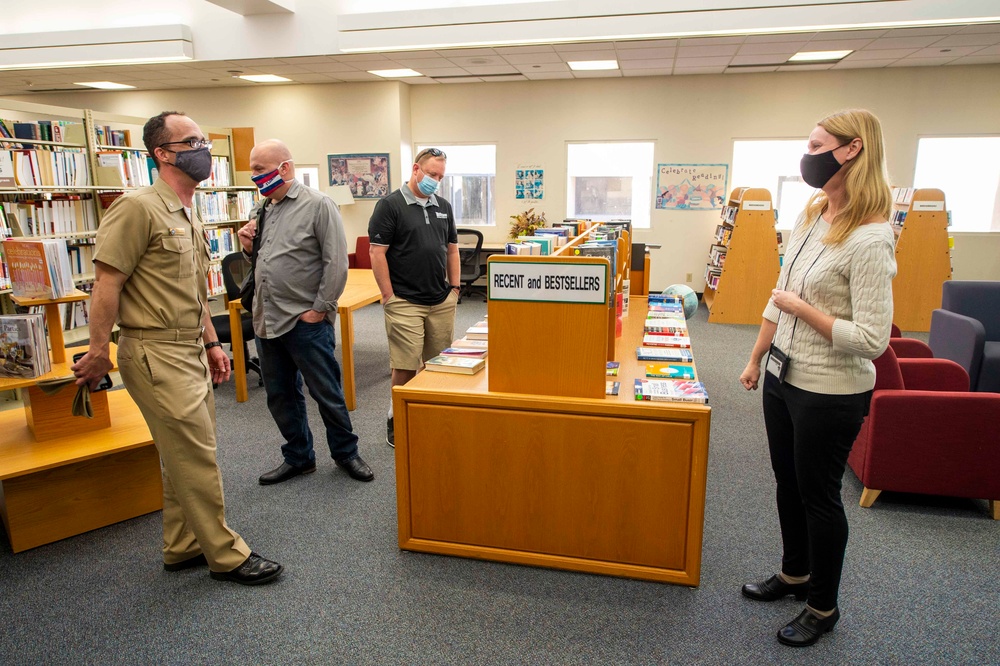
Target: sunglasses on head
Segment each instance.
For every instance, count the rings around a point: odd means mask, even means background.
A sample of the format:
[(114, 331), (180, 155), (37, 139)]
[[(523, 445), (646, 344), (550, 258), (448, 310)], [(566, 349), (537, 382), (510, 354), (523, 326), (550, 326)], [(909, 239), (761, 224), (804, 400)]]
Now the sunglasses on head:
[(414, 161), (418, 164), (422, 158), (428, 155), (435, 158), (440, 158), (447, 159), (446, 154), (442, 150), (435, 148), (428, 148), (419, 152)]

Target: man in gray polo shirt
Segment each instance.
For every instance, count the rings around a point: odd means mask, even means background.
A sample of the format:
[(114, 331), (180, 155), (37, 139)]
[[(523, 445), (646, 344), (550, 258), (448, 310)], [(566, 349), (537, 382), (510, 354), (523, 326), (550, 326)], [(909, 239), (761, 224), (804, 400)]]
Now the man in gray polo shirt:
[[(256, 145), (250, 155), (251, 176), (265, 198), (257, 205), (264, 206), (260, 242), (254, 271), (256, 288), (252, 309), (255, 335), (260, 343), (260, 360), (269, 409), (285, 441), (281, 448), (285, 462), (259, 478), (262, 485), (279, 483), (316, 470), (313, 437), (308, 424), (299, 373), (319, 407), (326, 428), (328, 445), (334, 461), (353, 478), (364, 482), (375, 479), (371, 470), (358, 454), (358, 438), (353, 429), (344, 398), (339, 365), (334, 356), (335, 339), (333, 325), (338, 300), (346, 285), (348, 265), (345, 235), (338, 210), (332, 200), (294, 180), (294, 164), (288, 147), (278, 140), (269, 140)], [(238, 236), (245, 254), (250, 255), (257, 230), (255, 220), (240, 229)]]

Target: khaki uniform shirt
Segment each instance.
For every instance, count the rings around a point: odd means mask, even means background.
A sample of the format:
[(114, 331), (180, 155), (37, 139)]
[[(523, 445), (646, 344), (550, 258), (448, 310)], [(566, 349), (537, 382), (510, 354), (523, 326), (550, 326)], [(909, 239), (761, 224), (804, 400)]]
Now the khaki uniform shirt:
[(115, 268), (128, 276), (122, 288), (119, 309), (119, 326), (138, 329), (194, 329), (202, 327), (203, 306), (207, 301), (207, 274), (210, 258), (202, 224), (195, 208), (190, 221), (177, 195), (165, 181), (157, 179), (152, 186), (126, 193), (114, 202), (101, 222), (97, 236), (95, 259)]

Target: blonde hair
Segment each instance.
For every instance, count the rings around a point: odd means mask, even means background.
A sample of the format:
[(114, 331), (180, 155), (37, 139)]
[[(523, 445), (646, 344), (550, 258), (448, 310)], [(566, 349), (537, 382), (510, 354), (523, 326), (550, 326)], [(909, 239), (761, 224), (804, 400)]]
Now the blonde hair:
[[(833, 114), (816, 123), (838, 140), (841, 146), (859, 137), (862, 142), (862, 149), (856, 157), (844, 165), (844, 182), (845, 202), (831, 222), (831, 229), (823, 242), (829, 245), (836, 245), (844, 241), (858, 227), (872, 218), (887, 220), (891, 214), (892, 198), (887, 169), (881, 125), (877, 117), (869, 111), (862, 109), (852, 109)], [(828, 196), (820, 189), (810, 198), (805, 210), (805, 220), (814, 221), (828, 206)]]

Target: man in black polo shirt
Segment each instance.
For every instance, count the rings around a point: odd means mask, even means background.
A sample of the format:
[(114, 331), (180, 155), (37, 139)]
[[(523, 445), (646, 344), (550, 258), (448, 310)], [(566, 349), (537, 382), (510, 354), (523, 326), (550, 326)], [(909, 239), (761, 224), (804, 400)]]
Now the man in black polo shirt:
[[(369, 223), (370, 257), (375, 278), (381, 292), (389, 347), (393, 386), (405, 384), (423, 367), (423, 361), (437, 355), (452, 342), (456, 307), (460, 285), (460, 266), (456, 225), (451, 204), (434, 194), (445, 173), (447, 157), (442, 150), (432, 148), (421, 151), (416, 157), (409, 182), (377, 203)], [(390, 402), (387, 425), (387, 444), (394, 446), (393, 410)]]

